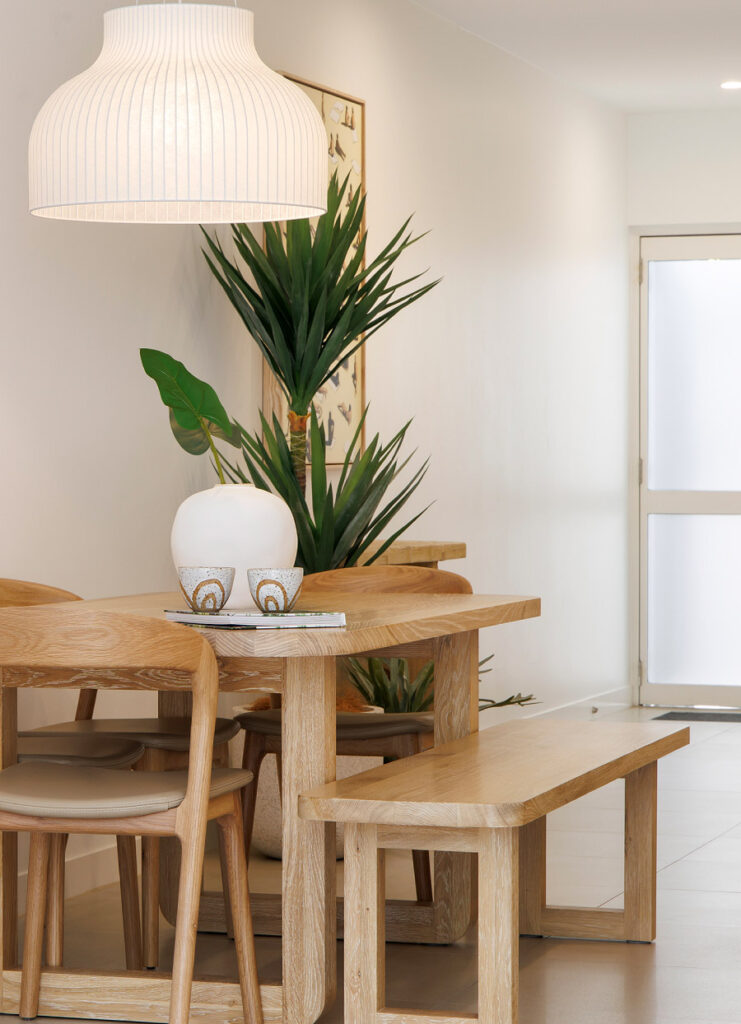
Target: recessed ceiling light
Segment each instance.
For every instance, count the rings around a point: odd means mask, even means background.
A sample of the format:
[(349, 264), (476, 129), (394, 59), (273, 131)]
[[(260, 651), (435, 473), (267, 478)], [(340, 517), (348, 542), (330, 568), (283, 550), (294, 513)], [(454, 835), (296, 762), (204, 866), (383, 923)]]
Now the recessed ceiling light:
[(741, 81), (733, 80), (729, 80), (721, 83), (721, 88), (727, 90), (736, 90), (741, 89)]

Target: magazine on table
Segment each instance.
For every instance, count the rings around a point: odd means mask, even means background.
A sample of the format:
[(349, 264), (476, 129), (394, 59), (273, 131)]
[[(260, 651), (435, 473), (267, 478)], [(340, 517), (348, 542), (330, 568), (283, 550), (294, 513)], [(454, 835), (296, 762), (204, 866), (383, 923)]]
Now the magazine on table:
[(345, 612), (304, 611), (263, 613), (259, 611), (231, 610), (223, 610), (216, 612), (195, 612), (189, 609), (165, 609), (165, 617), (172, 621), (190, 625), (205, 626), (210, 628), (269, 629), (292, 628), (344, 627), (346, 623)]

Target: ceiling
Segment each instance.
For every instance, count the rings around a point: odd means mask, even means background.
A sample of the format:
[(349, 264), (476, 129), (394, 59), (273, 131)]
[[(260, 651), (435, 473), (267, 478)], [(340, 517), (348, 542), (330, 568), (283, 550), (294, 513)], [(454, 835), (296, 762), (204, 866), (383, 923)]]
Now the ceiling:
[(719, 89), (721, 81), (741, 78), (741, 2), (737, 0), (414, 0), (420, 6), (443, 17), (491, 43), (626, 111), (700, 108), (741, 109), (741, 94)]

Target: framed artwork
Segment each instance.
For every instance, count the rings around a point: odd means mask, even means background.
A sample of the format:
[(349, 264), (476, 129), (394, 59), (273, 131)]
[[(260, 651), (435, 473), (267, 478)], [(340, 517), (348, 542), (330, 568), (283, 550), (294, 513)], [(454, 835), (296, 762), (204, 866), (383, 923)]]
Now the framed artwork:
[[(329, 174), (337, 172), (340, 182), (349, 175), (347, 194), (349, 200), (359, 188), (365, 189), (365, 106), (364, 101), (324, 86), (284, 74), (307, 94), (318, 110), (326, 127)], [(327, 440), (327, 463), (333, 465), (342, 464), (349, 444), (358, 427), (365, 403), (365, 345), (349, 358), (321, 389), (313, 401), (319, 420), (323, 423)], [(270, 423), (274, 412), (288, 430), (287, 406), (284, 397), (268, 365), (263, 362), (263, 412)], [(364, 448), (364, 436), (360, 442)]]

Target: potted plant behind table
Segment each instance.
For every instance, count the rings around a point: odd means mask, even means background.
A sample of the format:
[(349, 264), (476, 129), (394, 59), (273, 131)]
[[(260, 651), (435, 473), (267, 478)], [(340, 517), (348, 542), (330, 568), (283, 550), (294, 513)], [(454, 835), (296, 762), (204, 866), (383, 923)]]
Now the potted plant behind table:
[[(316, 393), (346, 359), (388, 321), (435, 286), (437, 281), (409, 289), (421, 274), (398, 282), (390, 281), (395, 263), (407, 248), (419, 239), (408, 233), (408, 219), (375, 259), (365, 268), (366, 232), (361, 230), (366, 196), (358, 191), (342, 209), (345, 190), (334, 175), (329, 184), (327, 210), (313, 231), (306, 220), (266, 225), (264, 250), (246, 225), (232, 225), (232, 237), (238, 258), (229, 259), (217, 238), (204, 233), (208, 247), (203, 256), (275, 374), (290, 408), (288, 438), (275, 415), (271, 424), (261, 415), (261, 433), (251, 433), (227, 415), (213, 390), (164, 353), (142, 350), (142, 361), (170, 409), (170, 424), (181, 447), (194, 454), (209, 452), (221, 482), (252, 484), (260, 491), (281, 497), (291, 512), (297, 533), (296, 563), (310, 573), (375, 561), (423, 512), (418, 513), (384, 539), (371, 556), (368, 549), (391, 524), (421, 482), (428, 465), (424, 462), (389, 500), (388, 491), (411, 459), (400, 457), (409, 422), (385, 445), (377, 434), (361, 452), (361, 436), (367, 408), (352, 439), (337, 479), (332, 482), (326, 468), (326, 436), (311, 403)], [(408, 664), (395, 658), (352, 662), (348, 670), (361, 699), (346, 706), (360, 711), (366, 703), (386, 711), (420, 711), (432, 704), (432, 664), (410, 681)], [(217, 440), (240, 449), (244, 466), (218, 452)], [(482, 702), (482, 707), (530, 703), (533, 697), (518, 694), (500, 702)], [(306, 454), (307, 422), (311, 455), (311, 494), (307, 496)]]

